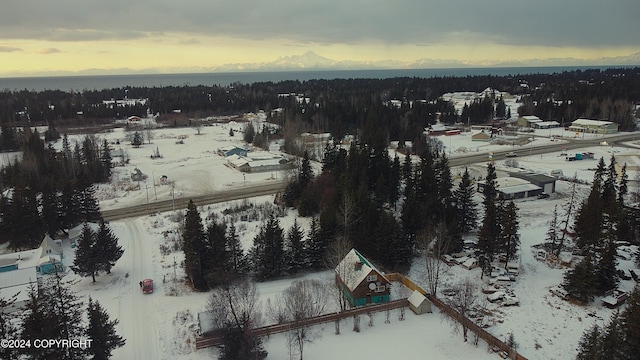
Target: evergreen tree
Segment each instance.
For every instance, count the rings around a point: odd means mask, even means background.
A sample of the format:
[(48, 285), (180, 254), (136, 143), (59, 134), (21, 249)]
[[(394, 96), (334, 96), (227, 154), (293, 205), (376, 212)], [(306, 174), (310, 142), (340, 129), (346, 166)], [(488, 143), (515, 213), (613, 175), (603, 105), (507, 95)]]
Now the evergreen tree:
[(52, 189), (46, 186), (41, 195), (41, 210), (44, 227), (45, 232), (54, 238), (58, 232), (63, 228), (63, 225), (60, 216), (60, 206), (58, 194)]
[(71, 268), (74, 272), (84, 277), (91, 276), (93, 282), (96, 282), (95, 276), (104, 266), (101, 262), (101, 255), (98, 251), (97, 240), (97, 234), (93, 232), (89, 225), (85, 223), (82, 229), (79, 239), (73, 264)]
[(477, 227), (478, 213), (477, 214), (476, 204), (473, 198), (475, 191), (467, 168), (465, 166), (465, 171), (462, 176), (460, 184), (454, 193), (454, 198), (456, 206), (458, 222), (460, 226), (460, 233), (468, 233)]
[[(21, 340), (42, 339), (51, 339), (56, 338), (54, 319), (48, 308), (47, 300), (42, 289), (39, 290), (35, 285), (31, 285), (22, 316), (22, 325), (20, 333)], [(20, 350), (21, 353), (25, 355), (30, 359), (39, 359), (46, 360), (55, 358), (57, 348), (48, 348), (40, 349), (33, 347), (28, 347)]]
[(104, 139), (100, 155), (100, 159), (102, 171), (99, 182), (108, 182), (112, 174), (113, 163), (111, 153), (108, 142)]
[(283, 274), (284, 266), (284, 241), (283, 230), (280, 226), (279, 221), (274, 215), (270, 215), (268, 220), (254, 240), (254, 245), (252, 249), (252, 259), (257, 280), (265, 280), (278, 277)]
[(96, 235), (96, 253), (98, 254), (99, 260), (100, 270), (106, 271), (109, 274), (111, 269), (124, 253), (124, 251), (122, 247), (118, 245), (118, 239), (109, 227), (104, 221), (100, 221), (100, 226)]
[(400, 196), (401, 174), (401, 167), (400, 162), (398, 156), (395, 156), (393, 162), (391, 166), (390, 173), (388, 195), (389, 202), (395, 207), (396, 202), (398, 201)]
[(88, 186), (74, 191), (73, 195), (75, 199), (74, 203), (78, 204), (79, 208), (79, 218), (74, 222), (98, 222), (102, 220), (102, 214), (95, 196), (95, 189), (93, 185)]
[(136, 131), (137, 132), (134, 132), (131, 143), (135, 148), (139, 148), (143, 143), (142, 135), (140, 132)]
[(232, 221), (228, 228), (228, 232), (226, 238), (226, 250), (229, 256), (230, 267), (236, 275), (242, 274), (246, 272), (247, 268), (246, 259), (244, 254), (243, 249), (238, 236), (236, 232), (236, 227)]
[(305, 254), (303, 241), (304, 233), (300, 227), (296, 219), (287, 234), (286, 252), (285, 257), (287, 265), (287, 271), (292, 274), (299, 272), (303, 268), (305, 261)]
[(554, 207), (552, 218), (549, 224), (549, 227), (547, 231), (545, 240), (553, 254), (557, 253), (559, 249), (557, 248), (560, 246), (559, 241), (558, 230), (559, 232), (558, 226), (558, 222), (557, 203)]
[(250, 120), (245, 126), (243, 132), (244, 133), (243, 138), (246, 143), (251, 143), (253, 142), (256, 135), (256, 132), (252, 122)]
[[(15, 324), (17, 313), (6, 310), (15, 303), (17, 294), (12, 297), (8, 299), (0, 298), (0, 339), (18, 339), (18, 329)], [(18, 357), (18, 349), (10, 347), (0, 347), (0, 358), (5, 359), (14, 359)]]
[(214, 221), (207, 227), (206, 242), (205, 247), (207, 252), (200, 257), (204, 261), (203, 266), (209, 287), (214, 287), (229, 280), (231, 267), (226, 245), (227, 241), (226, 236), (226, 224)]
[[(624, 338), (623, 329), (621, 329), (619, 315), (616, 311), (612, 316), (611, 319), (605, 328), (601, 337), (600, 344), (600, 350), (605, 357), (602, 359), (621, 360), (631, 359), (628, 357), (624, 356), (623, 352)], [(637, 358), (637, 353), (630, 358)]]
[(14, 191), (11, 202), (9, 203), (8, 210), (5, 214), (3, 221), (10, 225), (10, 247), (17, 249), (31, 249), (37, 247), (42, 241), (44, 234), (44, 226), (38, 210), (38, 203), (35, 192), (30, 188), (26, 188), (19, 186), (13, 189)]
[(582, 204), (579, 210), (574, 223), (574, 235), (576, 246), (584, 252), (590, 249), (594, 249), (599, 242), (602, 231), (603, 217), (603, 210), (604, 206), (602, 199), (603, 178), (605, 173), (605, 165), (603, 159), (600, 158), (595, 174), (591, 190), (589, 196)]
[(501, 231), (499, 240), (500, 246), (500, 250), (506, 254), (505, 269), (506, 269), (509, 261), (515, 259), (520, 244), (519, 227), (519, 222), (517, 212), (517, 208), (513, 201), (510, 201), (505, 204), (500, 206), (500, 212), (502, 213), (501, 220)]
[(118, 320), (110, 320), (109, 315), (97, 301), (94, 302), (90, 296), (88, 304), (87, 311), (88, 324), (85, 333), (86, 337), (92, 340), (91, 346), (85, 350), (90, 359), (97, 360), (107, 360), (111, 358), (112, 351), (125, 345), (125, 341), (121, 336), (117, 335), (115, 327), (119, 322)]
[(497, 192), (497, 185), (495, 168), (493, 164), (489, 162), (487, 169), (487, 174), (484, 188), (482, 192), (484, 197), (483, 202), (485, 210), (485, 215), (483, 219), (481, 228), (478, 234), (478, 242), (477, 247), (481, 253), (486, 264), (490, 264), (498, 250), (498, 245), (496, 241), (500, 237), (501, 227), (498, 219), (499, 215), (499, 210), (496, 204)]
[(310, 229), (307, 235), (307, 240), (304, 242), (305, 246), (305, 253), (307, 257), (306, 262), (308, 267), (312, 269), (318, 269), (323, 268), (326, 246), (321, 233), (320, 225), (318, 219), (314, 217), (311, 221)]
[(578, 345), (578, 354), (576, 358), (578, 360), (603, 360), (605, 359), (604, 355), (602, 351), (601, 338), (601, 330), (598, 325), (594, 324), (591, 328), (584, 333)]
[[(84, 336), (85, 330), (82, 315), (82, 302), (71, 289), (71, 283), (62, 281), (60, 274), (45, 279), (38, 289), (32, 288), (30, 292), (23, 318), (23, 325), (20, 337), (24, 339), (31, 339), (76, 340)], [(84, 349), (70, 347), (54, 347), (38, 348), (32, 347), (25, 350), (25, 354), (31, 359), (63, 359), (67, 360), (84, 359)]]
[(597, 284), (594, 278), (595, 268), (594, 261), (589, 252), (573, 269), (566, 272), (564, 276), (563, 287), (569, 296), (575, 299), (586, 303), (592, 301), (594, 295), (597, 291)]
[(203, 270), (203, 260), (201, 256), (206, 253), (205, 244), (205, 235), (200, 214), (192, 200), (190, 200), (187, 206), (187, 210), (182, 234), (183, 242), (183, 249), (185, 256), (185, 271), (192, 284), (196, 290), (206, 290), (207, 288)]
[(640, 353), (640, 287), (636, 286), (626, 302), (626, 308), (621, 315), (620, 318), (624, 341), (621, 345), (626, 358), (632, 358)]

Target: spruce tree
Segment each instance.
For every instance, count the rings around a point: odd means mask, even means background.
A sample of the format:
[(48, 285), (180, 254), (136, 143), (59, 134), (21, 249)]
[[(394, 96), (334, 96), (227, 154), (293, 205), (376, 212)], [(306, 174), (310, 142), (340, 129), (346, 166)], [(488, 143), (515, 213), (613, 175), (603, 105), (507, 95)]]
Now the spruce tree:
[(287, 264), (286, 269), (290, 274), (295, 274), (303, 268), (305, 260), (304, 243), (303, 245), (304, 234), (296, 219), (287, 234), (286, 251), (285, 259)]
[(548, 245), (551, 252), (555, 254), (559, 245), (558, 228), (558, 222), (557, 203), (554, 207), (553, 215), (549, 223), (549, 227), (547, 231), (545, 240)]
[(134, 132), (131, 143), (135, 148), (139, 148), (142, 144), (143, 142), (142, 138), (142, 134), (140, 132), (136, 131), (137, 132)]
[(229, 261), (231, 270), (237, 275), (245, 273), (247, 269), (246, 259), (243, 250), (242, 245), (236, 232), (236, 227), (232, 221), (228, 228), (228, 232), (226, 236), (226, 249), (229, 256)]
[(570, 297), (586, 303), (592, 301), (597, 290), (597, 283), (595, 277), (594, 278), (595, 268), (594, 261), (589, 252), (573, 269), (566, 272), (564, 276), (563, 287)]
[(509, 201), (505, 205), (501, 206), (500, 212), (504, 215), (501, 216), (501, 231), (499, 240), (500, 244), (500, 250), (506, 254), (505, 269), (506, 269), (509, 261), (515, 259), (520, 244), (519, 225), (519, 221), (517, 213), (517, 208), (513, 201)]
[(196, 290), (207, 290), (206, 282), (204, 277), (202, 260), (201, 256), (206, 253), (205, 244), (205, 235), (200, 214), (192, 200), (189, 200), (182, 234), (183, 242), (183, 249), (185, 256), (185, 271), (192, 284)]
[(99, 222), (102, 218), (102, 214), (99, 208), (97, 200), (95, 196), (95, 189), (93, 185), (90, 185), (86, 187), (79, 189), (75, 192), (80, 209), (79, 208), (81, 216), (79, 220), (82, 222)]
[(605, 360), (603, 352), (602, 354), (601, 335), (601, 328), (595, 324), (583, 334), (578, 345), (578, 354), (576, 358), (578, 360)]
[(257, 280), (265, 280), (275, 278), (283, 275), (284, 263), (284, 242), (283, 231), (279, 224), (279, 220), (273, 215), (271, 215), (254, 240), (254, 245), (252, 249), (252, 258)]
[(626, 302), (626, 307), (620, 317), (624, 341), (622, 345), (623, 352), (627, 358), (637, 357), (640, 353), (640, 287), (636, 285)]
[(44, 227), (45, 232), (54, 238), (58, 232), (63, 228), (62, 222), (60, 216), (60, 207), (59, 198), (54, 189), (48, 187), (41, 193), (41, 210)]
[(467, 168), (465, 166), (465, 171), (462, 176), (459, 186), (454, 192), (454, 200), (456, 205), (459, 228), (461, 233), (468, 233), (477, 227), (478, 215), (476, 206), (477, 206), (473, 198), (475, 191)]
[(95, 277), (99, 270), (103, 269), (103, 265), (101, 262), (101, 255), (98, 251), (97, 240), (97, 234), (91, 229), (87, 223), (85, 223), (80, 234), (73, 264), (70, 268), (76, 273), (84, 277), (91, 276), (93, 282), (96, 282)]
[[(499, 215), (499, 210), (496, 203), (497, 195), (497, 178), (494, 165), (489, 162), (487, 169), (487, 173), (485, 185), (482, 192), (484, 197), (483, 202), (485, 213), (480, 230), (478, 234), (478, 242), (477, 247), (485, 263), (484, 265), (490, 264), (493, 260), (495, 255), (498, 250), (498, 245), (496, 241), (500, 236), (501, 230), (501, 226), (498, 219)], [(485, 266), (483, 270), (489, 269)]]
[(98, 182), (108, 182), (112, 174), (113, 163), (111, 154), (108, 143), (106, 139), (104, 139), (100, 155), (100, 160), (102, 171), (101, 176)]
[(118, 245), (118, 239), (109, 227), (104, 221), (100, 221), (100, 226), (96, 235), (96, 244), (98, 257), (99, 257), (100, 269), (105, 271), (109, 274), (111, 269), (124, 253), (124, 251), (122, 247)]
[(306, 262), (307, 266), (312, 269), (319, 269), (323, 267), (324, 263), (325, 249), (326, 249), (324, 240), (322, 239), (322, 235), (318, 219), (314, 217), (311, 221), (309, 233), (308, 231), (306, 242), (304, 242), (305, 246)]
[[(43, 289), (39, 289), (33, 284), (28, 293), (28, 298), (24, 307), (22, 315), (22, 324), (20, 334), (21, 340), (44, 339), (52, 339), (56, 337), (55, 330), (54, 318), (49, 310), (47, 302), (48, 300)], [(56, 349), (50, 348), (39, 349), (32, 346), (19, 350), (30, 359), (39, 359), (46, 360), (54, 358)]]
[(205, 249), (206, 247), (206, 253), (201, 256), (203, 263), (203, 270), (205, 273), (209, 287), (214, 287), (228, 281), (230, 276), (229, 272), (230, 268), (229, 254), (226, 247), (226, 224), (213, 221), (207, 228)]
[[(17, 294), (8, 299), (0, 298), (0, 339), (18, 339), (18, 329), (15, 324), (15, 321), (17, 316), (16, 312), (8, 311), (8, 308), (15, 303)], [(18, 349), (11, 347), (0, 347), (0, 358), (5, 359), (14, 359), (18, 357)]]
[(94, 302), (89, 296), (87, 311), (88, 324), (85, 331), (86, 338), (91, 339), (91, 346), (85, 350), (90, 359), (99, 360), (107, 360), (111, 358), (112, 351), (125, 345), (125, 340), (120, 336), (116, 332), (115, 326), (120, 322), (116, 319), (111, 321), (108, 314), (97, 300)]

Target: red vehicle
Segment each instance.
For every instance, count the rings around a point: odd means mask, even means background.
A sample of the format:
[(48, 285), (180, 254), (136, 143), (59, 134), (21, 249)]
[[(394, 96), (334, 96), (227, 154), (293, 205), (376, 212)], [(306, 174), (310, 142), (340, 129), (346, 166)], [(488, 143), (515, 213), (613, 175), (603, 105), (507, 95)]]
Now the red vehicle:
[(153, 280), (151, 279), (146, 279), (141, 282), (141, 284), (142, 292), (145, 294), (152, 293), (153, 291)]

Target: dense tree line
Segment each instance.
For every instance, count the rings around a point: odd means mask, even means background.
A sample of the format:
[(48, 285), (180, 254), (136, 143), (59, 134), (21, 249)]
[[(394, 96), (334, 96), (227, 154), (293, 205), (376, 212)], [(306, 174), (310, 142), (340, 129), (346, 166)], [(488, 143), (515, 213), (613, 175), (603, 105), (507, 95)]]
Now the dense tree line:
[[(245, 84), (151, 87), (128, 87), (100, 90), (69, 91), (0, 91), (0, 126), (14, 126), (28, 121), (42, 125), (59, 124), (69, 120), (84, 121), (107, 121), (132, 115), (143, 116), (148, 112), (164, 115), (179, 109), (185, 115), (199, 117), (247, 113), (263, 109), (270, 115), (272, 109), (283, 108), (272, 120), (300, 133), (307, 130), (331, 132), (337, 139), (346, 133), (359, 134), (363, 143), (370, 143), (367, 128), (383, 127), (387, 137), (402, 140), (413, 140), (427, 126), (434, 123), (437, 116), (445, 123), (464, 122), (485, 122), (495, 117), (508, 117), (502, 98), (494, 96), (470, 102), (461, 114), (456, 114), (452, 105), (438, 99), (444, 92), (465, 91), (479, 92), (491, 88), (522, 96), (521, 115), (537, 115), (544, 119), (567, 123), (579, 117), (606, 119), (619, 123), (622, 130), (629, 130), (634, 126), (630, 107), (640, 100), (640, 80), (638, 67), (625, 69), (579, 70), (548, 74), (515, 74), (507, 76), (487, 76), (369, 79), (346, 79), (268, 82)], [(118, 99), (147, 99), (140, 103), (118, 101)], [(391, 104), (390, 100), (400, 100), (400, 105)], [(295, 94), (302, 94), (305, 100), (301, 101)]]
[(101, 218), (101, 214), (95, 197), (93, 183), (108, 181), (111, 175), (112, 167), (110, 152), (106, 141), (100, 144), (95, 136), (86, 136), (83, 141), (72, 146), (65, 135), (61, 151), (56, 151), (50, 142), (47, 146), (38, 132), (25, 128), (24, 137), (25, 141), (21, 144), (22, 158), (17, 158), (9, 164), (0, 169), (0, 187), (4, 190), (0, 199), (0, 243), (9, 241), (12, 248), (31, 248), (38, 245), (45, 233), (54, 236), (60, 231), (84, 222), (98, 222)]
[(622, 175), (618, 181), (615, 156), (611, 156), (609, 166), (605, 165), (604, 159), (600, 158), (595, 172), (592, 186), (588, 196), (579, 207), (574, 223), (572, 236), (576, 246), (584, 257), (574, 268), (565, 274), (564, 287), (570, 296), (578, 300), (589, 302), (596, 296), (603, 295), (608, 291), (617, 287), (620, 277), (617, 267), (617, 247), (619, 241), (636, 242), (632, 237), (633, 227), (631, 213), (624, 203), (627, 192), (627, 184), (626, 165), (622, 169)]

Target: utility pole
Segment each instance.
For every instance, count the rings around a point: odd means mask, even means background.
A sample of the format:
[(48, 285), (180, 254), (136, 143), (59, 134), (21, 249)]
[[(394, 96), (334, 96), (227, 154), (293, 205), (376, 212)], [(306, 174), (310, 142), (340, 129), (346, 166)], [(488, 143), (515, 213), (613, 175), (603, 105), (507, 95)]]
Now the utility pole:
[(155, 179), (155, 171), (152, 171), (153, 181), (154, 191), (154, 195), (156, 202), (157, 200), (157, 195)]

